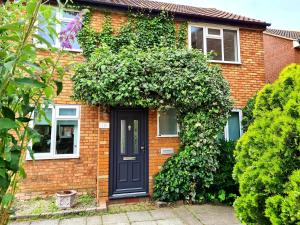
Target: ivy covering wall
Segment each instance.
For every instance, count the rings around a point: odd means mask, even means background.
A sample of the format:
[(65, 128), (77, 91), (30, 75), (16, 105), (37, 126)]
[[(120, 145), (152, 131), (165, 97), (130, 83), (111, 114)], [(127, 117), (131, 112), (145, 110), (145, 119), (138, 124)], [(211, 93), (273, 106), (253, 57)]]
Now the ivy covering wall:
[(208, 63), (209, 58), (200, 51), (187, 48), (187, 23), (183, 21), (177, 30), (173, 16), (164, 12), (159, 15), (153, 16), (142, 14), (131, 14), (128, 21), (121, 28), (118, 32), (113, 31), (110, 16), (106, 16), (101, 32), (95, 32), (89, 25), (91, 17), (87, 16), (84, 26), (79, 36), (79, 41), (83, 50), (83, 54), (87, 57), (87, 61), (78, 67), (72, 79), (74, 83), (74, 98), (92, 105), (137, 107), (154, 108), (170, 106), (177, 108), (181, 143), (179, 152), (166, 161), (162, 169), (155, 178), (154, 193), (154, 198), (166, 201), (175, 201), (180, 199), (195, 200), (198, 195), (202, 195), (213, 182), (214, 174), (218, 167), (217, 159), (219, 152), (217, 144), (217, 134), (223, 129), (232, 106), (230, 95), (229, 85), (224, 79), (219, 67)]

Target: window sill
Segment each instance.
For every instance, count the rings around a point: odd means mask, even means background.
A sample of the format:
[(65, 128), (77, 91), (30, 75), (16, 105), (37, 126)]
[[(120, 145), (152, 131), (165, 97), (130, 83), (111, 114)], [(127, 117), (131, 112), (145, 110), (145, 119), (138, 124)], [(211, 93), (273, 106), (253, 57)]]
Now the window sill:
[(53, 156), (47, 155), (48, 156), (44, 155), (46, 156), (38, 155), (40, 156), (35, 156), (35, 159), (33, 159), (29, 156), (31, 155), (27, 155), (26, 157), (26, 161), (30, 161), (43, 160), (48, 160), (65, 159), (78, 159), (81, 157), (78, 155), (57, 155)]
[(180, 136), (178, 135), (158, 135), (155, 137), (160, 138), (177, 138)]
[(242, 64), (241, 62), (236, 62), (222, 61), (214, 60), (210, 60), (208, 61), (212, 63), (225, 64), (239, 65), (243, 65)]

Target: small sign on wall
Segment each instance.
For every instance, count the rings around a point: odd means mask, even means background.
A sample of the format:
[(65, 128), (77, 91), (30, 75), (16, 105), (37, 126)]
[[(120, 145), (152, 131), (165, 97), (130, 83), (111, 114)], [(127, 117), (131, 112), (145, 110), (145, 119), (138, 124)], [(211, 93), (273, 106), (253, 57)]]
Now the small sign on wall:
[(110, 125), (109, 122), (100, 122), (99, 124), (99, 128), (102, 129), (109, 129)]
[(174, 154), (174, 148), (161, 148), (161, 154), (163, 155), (167, 155)]

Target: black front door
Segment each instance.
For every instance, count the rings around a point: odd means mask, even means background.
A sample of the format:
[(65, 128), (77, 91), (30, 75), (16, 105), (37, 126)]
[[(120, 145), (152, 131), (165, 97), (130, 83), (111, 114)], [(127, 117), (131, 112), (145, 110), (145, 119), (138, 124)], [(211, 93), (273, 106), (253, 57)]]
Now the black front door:
[(116, 198), (125, 197), (142, 196), (148, 194), (148, 144), (147, 142), (148, 138), (147, 119), (148, 115), (147, 110), (141, 109), (113, 109), (111, 113), (111, 134), (110, 156), (110, 198)]

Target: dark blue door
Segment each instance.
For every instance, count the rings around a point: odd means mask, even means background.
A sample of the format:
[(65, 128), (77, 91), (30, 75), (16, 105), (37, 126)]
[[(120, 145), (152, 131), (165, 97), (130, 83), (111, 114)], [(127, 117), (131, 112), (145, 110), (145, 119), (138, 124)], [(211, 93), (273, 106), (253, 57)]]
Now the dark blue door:
[(148, 146), (147, 141), (148, 137), (147, 124), (147, 110), (141, 109), (113, 109), (111, 113), (111, 122), (112, 126), (111, 133), (110, 166), (110, 196), (113, 198), (140, 196), (146, 195), (148, 191)]

